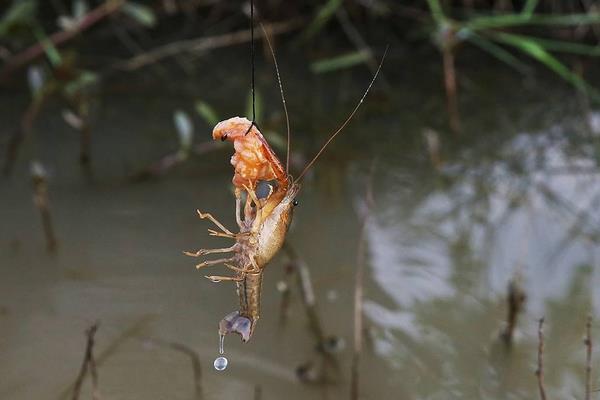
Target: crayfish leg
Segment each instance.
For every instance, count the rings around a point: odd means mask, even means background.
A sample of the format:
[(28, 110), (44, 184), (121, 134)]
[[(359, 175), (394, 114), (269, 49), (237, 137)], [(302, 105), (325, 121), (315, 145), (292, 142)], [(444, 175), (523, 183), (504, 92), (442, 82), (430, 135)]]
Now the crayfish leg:
[(235, 257), (230, 257), (232, 258), (226, 258), (214, 260), (208, 260), (196, 265), (196, 269), (199, 269), (208, 266), (224, 263), (229, 263), (235, 261)]
[(218, 283), (224, 281), (233, 281), (238, 282), (243, 280), (243, 277), (239, 276), (233, 276), (235, 277), (227, 276), (206, 276), (204, 277), (215, 283)]
[(227, 248), (211, 249), (201, 249), (195, 252), (191, 252), (185, 251), (183, 253), (188, 256), (195, 257), (199, 257), (210, 254), (223, 253), (233, 252), (237, 250), (239, 246), (237, 243)]
[(214, 217), (209, 213), (203, 213), (199, 210), (197, 210), (197, 212), (200, 218), (203, 219), (207, 218), (211, 221), (225, 233), (225, 234), (234, 236), (235, 234), (230, 231)]

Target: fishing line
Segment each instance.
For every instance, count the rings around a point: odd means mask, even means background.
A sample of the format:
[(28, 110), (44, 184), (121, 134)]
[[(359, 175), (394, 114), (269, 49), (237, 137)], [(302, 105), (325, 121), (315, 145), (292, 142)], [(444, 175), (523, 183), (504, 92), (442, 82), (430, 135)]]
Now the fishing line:
[(252, 107), (252, 120), (250, 125), (248, 129), (245, 134), (246, 135), (249, 133), (253, 126), (259, 127), (256, 122), (255, 103), (255, 56), (254, 33), (254, 0), (250, 0), (250, 15), (251, 25), (250, 29), (251, 33), (251, 85)]

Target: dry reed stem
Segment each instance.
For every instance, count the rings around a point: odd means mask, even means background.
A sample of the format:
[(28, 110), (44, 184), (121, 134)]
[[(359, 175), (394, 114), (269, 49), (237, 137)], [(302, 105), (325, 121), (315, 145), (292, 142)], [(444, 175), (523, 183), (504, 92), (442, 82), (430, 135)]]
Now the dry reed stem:
[[(148, 52), (136, 56), (128, 60), (118, 63), (114, 68), (127, 71), (132, 71), (150, 64), (153, 64), (163, 59), (183, 53), (188, 52), (193, 52), (197, 53), (201, 52), (248, 42), (251, 40), (251, 31), (248, 29), (220, 35), (180, 41), (167, 44), (156, 48)], [(275, 35), (291, 31), (300, 27), (303, 23), (302, 19), (297, 18), (284, 21), (265, 25), (265, 29), (272, 35)], [(254, 35), (255, 40), (261, 39), (264, 35), (261, 31)]]
[[(178, 152), (174, 152), (166, 155), (129, 176), (129, 180), (133, 182), (139, 182), (151, 179), (155, 179), (165, 175), (172, 169), (186, 160), (180, 157)], [(211, 142), (203, 142), (192, 147), (191, 152), (195, 155), (203, 155), (217, 149), (222, 148), (222, 143), (210, 141)]]
[[(95, 366), (101, 364), (118, 350), (121, 345), (127, 340), (137, 335), (153, 317), (148, 315), (144, 315), (134, 322), (109, 344), (110, 345), (95, 358)], [(75, 382), (71, 384), (56, 397), (60, 400), (68, 399), (70, 394), (74, 389), (77, 383)]]

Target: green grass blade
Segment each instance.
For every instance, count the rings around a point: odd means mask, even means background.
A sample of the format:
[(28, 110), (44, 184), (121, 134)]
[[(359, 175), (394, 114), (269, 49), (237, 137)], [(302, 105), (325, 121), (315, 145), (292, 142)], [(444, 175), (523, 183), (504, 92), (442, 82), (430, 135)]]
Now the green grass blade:
[(523, 37), (502, 32), (495, 32), (494, 36), (496, 40), (503, 43), (514, 47), (541, 63), (578, 89), (589, 94), (596, 100), (600, 100), (600, 94), (583, 79), (578, 75), (573, 72), (534, 40), (529, 40)]
[(467, 36), (468, 41), (507, 65), (522, 73), (527, 73), (529, 69), (526, 64), (525, 64), (519, 60), (508, 51), (495, 43), (475, 33), (472, 33)]
[(520, 39), (524, 41), (533, 41), (546, 50), (580, 55), (593, 57), (600, 56), (600, 46), (594, 46), (578, 43), (566, 41), (547, 39), (515, 34), (510, 34), (516, 39)]
[(520, 26), (530, 25), (545, 26), (564, 26), (587, 25), (600, 23), (600, 13), (588, 13), (586, 14), (550, 15), (535, 14), (531, 15), (521, 14), (507, 14), (503, 15), (475, 17), (464, 23), (465, 26), (472, 30), (482, 30)]
[(446, 18), (439, 0), (427, 0), (428, 5), (432, 16), (435, 22), (440, 25), (445, 23), (446, 22)]
[(148, 6), (133, 2), (127, 1), (122, 7), (122, 11), (130, 17), (137, 21), (139, 23), (150, 28), (156, 24), (156, 17), (153, 10)]
[(521, 15), (529, 17), (531, 17), (539, 1), (537, 0), (527, 0), (522, 10)]
[(363, 63), (369, 60), (371, 55), (369, 51), (357, 51), (334, 57), (321, 60), (311, 63), (310, 68), (313, 73), (319, 74), (347, 68)]
[(325, 25), (335, 14), (335, 13), (342, 4), (342, 0), (328, 0), (326, 4), (321, 7), (314, 18), (310, 24), (306, 29), (303, 34), (304, 40), (308, 39), (312, 37), (322, 29)]

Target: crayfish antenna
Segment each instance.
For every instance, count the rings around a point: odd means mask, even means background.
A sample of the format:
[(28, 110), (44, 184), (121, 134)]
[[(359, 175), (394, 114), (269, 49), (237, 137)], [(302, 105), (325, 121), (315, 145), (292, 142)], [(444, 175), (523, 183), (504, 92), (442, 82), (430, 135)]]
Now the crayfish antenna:
[(286, 120), (287, 134), (286, 166), (286, 175), (289, 174), (290, 146), (291, 139), (290, 128), (290, 122), (284, 92), (282, 81), (280, 75), (278, 64), (269, 36), (265, 29), (263, 24), (261, 22), (260, 25), (269, 48), (273, 59), (276, 74), (280, 91), (284, 112)]
[(381, 69), (389, 48), (389, 45), (387, 45), (381, 60), (373, 77), (363, 95), (355, 107), (346, 119), (341, 125), (329, 138), (310, 162), (306, 166), (300, 174), (294, 181), (294, 185), (304, 176), (309, 169), (319, 157), (325, 149), (329, 144), (347, 125), (351, 120), (361, 106), (374, 83)]

